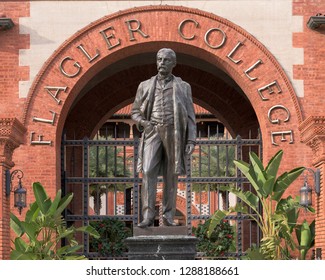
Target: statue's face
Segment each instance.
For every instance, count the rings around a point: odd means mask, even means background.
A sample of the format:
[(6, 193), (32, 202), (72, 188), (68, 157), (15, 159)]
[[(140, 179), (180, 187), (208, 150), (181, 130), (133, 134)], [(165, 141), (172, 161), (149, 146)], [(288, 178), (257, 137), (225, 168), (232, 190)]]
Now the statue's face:
[(176, 63), (172, 56), (170, 52), (166, 51), (160, 51), (157, 55), (157, 69), (160, 74), (165, 76), (171, 73), (173, 68), (175, 67)]

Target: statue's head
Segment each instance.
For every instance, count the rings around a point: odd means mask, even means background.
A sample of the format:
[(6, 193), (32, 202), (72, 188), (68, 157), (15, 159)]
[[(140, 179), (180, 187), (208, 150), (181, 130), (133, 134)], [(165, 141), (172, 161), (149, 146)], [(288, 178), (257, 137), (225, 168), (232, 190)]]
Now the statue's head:
[(176, 54), (172, 49), (166, 48), (161, 48), (157, 53), (157, 69), (160, 74), (165, 76), (171, 73), (173, 69), (176, 65)]

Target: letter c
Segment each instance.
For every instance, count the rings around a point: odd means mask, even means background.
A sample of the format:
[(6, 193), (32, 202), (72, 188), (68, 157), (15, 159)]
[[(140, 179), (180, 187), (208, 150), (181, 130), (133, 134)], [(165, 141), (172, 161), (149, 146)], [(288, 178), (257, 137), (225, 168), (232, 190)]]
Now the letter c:
[(178, 32), (181, 37), (186, 40), (193, 40), (195, 37), (195, 35), (190, 36), (190, 37), (185, 36), (183, 33), (183, 25), (184, 27), (185, 23), (189, 22), (193, 22), (194, 23), (196, 28), (198, 27), (199, 23), (196, 21), (192, 19), (187, 19), (183, 20), (179, 25), (178, 28)]

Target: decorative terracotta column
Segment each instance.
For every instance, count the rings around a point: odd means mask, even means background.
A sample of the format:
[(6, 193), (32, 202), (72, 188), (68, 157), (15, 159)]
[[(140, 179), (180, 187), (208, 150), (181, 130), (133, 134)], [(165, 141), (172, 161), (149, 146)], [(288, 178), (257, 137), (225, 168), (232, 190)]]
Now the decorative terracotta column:
[(320, 195), (318, 196), (314, 195), (313, 204), (316, 211), (316, 233), (315, 248), (322, 251), (322, 259), (325, 259), (325, 230), (324, 232), (325, 224), (325, 206), (324, 187), (325, 179), (324, 181), (325, 171), (325, 116), (311, 116), (301, 123), (299, 127), (302, 142), (311, 148), (313, 153), (312, 164), (314, 168), (318, 168), (320, 171)]
[(19, 145), (23, 143), (24, 134), (26, 131), (25, 127), (15, 118), (0, 118), (0, 172), (2, 180), (1, 179), (0, 190), (0, 259), (9, 259), (10, 253), (10, 196), (7, 197), (5, 191), (5, 173), (7, 169), (11, 169), (14, 165), (12, 158), (13, 152)]

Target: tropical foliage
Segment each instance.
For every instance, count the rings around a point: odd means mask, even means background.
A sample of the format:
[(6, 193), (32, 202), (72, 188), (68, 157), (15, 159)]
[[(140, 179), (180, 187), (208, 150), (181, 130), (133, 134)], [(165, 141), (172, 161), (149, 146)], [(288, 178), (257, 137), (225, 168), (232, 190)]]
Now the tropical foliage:
[(210, 220), (208, 220), (203, 224), (199, 224), (197, 228), (193, 227), (192, 231), (198, 239), (197, 250), (199, 252), (203, 252), (205, 256), (213, 258), (219, 257), (223, 257), (233, 246), (234, 238), (234, 229), (227, 220), (221, 220), (219, 224), (215, 227), (212, 233), (208, 238), (207, 233), (209, 227)]
[[(11, 259), (18, 260), (50, 260), (73, 259), (84, 259), (86, 258), (78, 253), (83, 246), (79, 244), (75, 237), (76, 233), (80, 232), (89, 234), (95, 238), (99, 238), (99, 234), (91, 226), (87, 226), (76, 228), (72, 226), (68, 227), (62, 215), (62, 214), (73, 198), (73, 194), (69, 194), (61, 199), (61, 190), (58, 191), (53, 201), (49, 197), (40, 183), (37, 182), (33, 184), (33, 190), (36, 201), (30, 205), (30, 207), (26, 214), (24, 221), (20, 221), (12, 212), (10, 215), (10, 224), (17, 236), (13, 242), (13, 246), (11, 254)], [(62, 239), (66, 241), (66, 245), (60, 247)]]
[[(293, 250), (297, 248), (292, 235), (293, 230), (297, 227), (297, 222), (300, 208), (299, 197), (293, 198), (289, 196), (284, 199), (283, 195), (293, 181), (304, 171), (304, 167), (298, 167), (277, 177), (278, 170), (280, 165), (283, 154), (282, 149), (274, 155), (265, 168), (262, 163), (255, 153), (251, 152), (249, 155), (250, 160), (250, 164), (236, 159), (234, 163), (249, 181), (253, 189), (252, 191), (240, 189), (235, 187), (225, 188), (220, 189), (230, 191), (238, 197), (240, 202), (237, 203), (235, 207), (231, 207), (228, 212), (219, 210), (214, 213), (209, 228), (208, 235), (211, 235), (213, 230), (219, 222), (232, 212), (240, 212), (247, 215), (256, 222), (262, 233), (262, 238), (258, 250), (262, 254), (264, 259), (284, 259), (288, 258), (288, 249)], [(313, 211), (312, 207), (307, 209)], [(261, 206), (262, 212), (260, 211)]]
[(94, 227), (100, 235), (100, 239), (92, 238), (90, 240), (90, 252), (98, 252), (102, 256), (108, 256), (113, 257), (120, 256), (127, 251), (127, 248), (124, 241), (126, 238), (131, 236), (131, 230), (125, 226), (125, 223), (117, 220), (107, 219), (100, 221), (94, 221), (89, 224)]
[(299, 255), (301, 260), (305, 260), (306, 259), (306, 255), (309, 249), (313, 247), (315, 242), (315, 220), (313, 220), (310, 225), (305, 219), (302, 224), (298, 225), (295, 229), (296, 235), (298, 242), (298, 247), (300, 255)]

